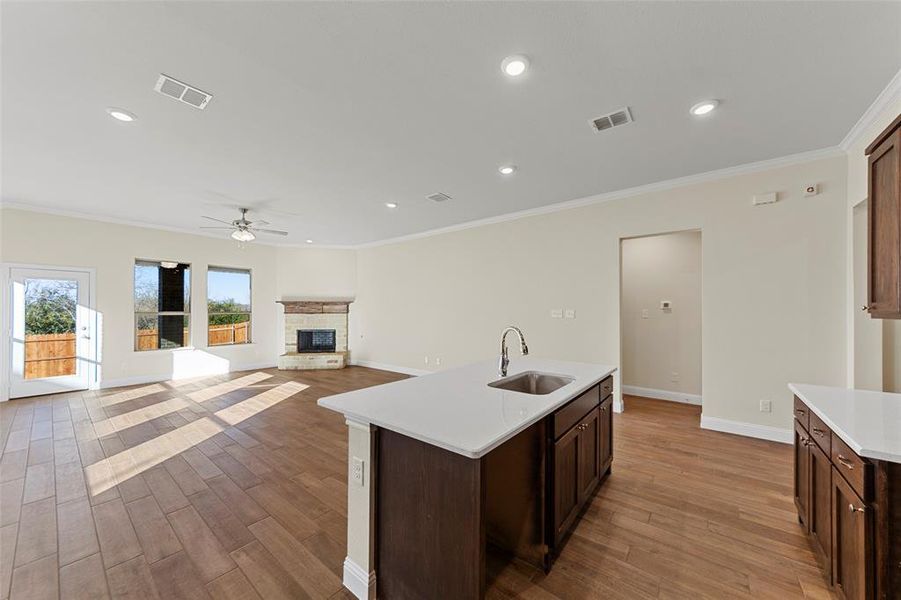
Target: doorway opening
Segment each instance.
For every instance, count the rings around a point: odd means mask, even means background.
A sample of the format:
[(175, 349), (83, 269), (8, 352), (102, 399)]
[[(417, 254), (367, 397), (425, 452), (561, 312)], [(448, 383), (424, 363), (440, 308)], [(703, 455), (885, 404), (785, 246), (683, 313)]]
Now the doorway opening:
[(620, 329), (622, 397), (635, 396), (672, 401), (700, 406), (702, 394), (701, 313), (702, 268), (701, 231), (691, 230), (620, 239)]

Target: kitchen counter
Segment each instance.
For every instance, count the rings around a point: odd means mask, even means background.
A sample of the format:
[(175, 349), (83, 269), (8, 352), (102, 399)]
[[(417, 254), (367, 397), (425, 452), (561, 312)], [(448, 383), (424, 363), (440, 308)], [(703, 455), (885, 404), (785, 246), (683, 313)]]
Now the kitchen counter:
[(616, 371), (615, 366), (543, 359), (528, 357), (511, 357), (507, 378), (526, 371), (532, 371), (574, 377), (572, 382), (546, 395), (534, 395), (488, 387), (489, 383), (499, 380), (496, 360), (481, 362), (392, 383), (321, 398), (318, 405), (344, 414), (350, 420), (387, 429), (469, 458), (480, 458), (556, 410), (581, 393)]
[(901, 394), (859, 390), (804, 384), (789, 384), (789, 389), (799, 398), (843, 441), (859, 456), (901, 464)]

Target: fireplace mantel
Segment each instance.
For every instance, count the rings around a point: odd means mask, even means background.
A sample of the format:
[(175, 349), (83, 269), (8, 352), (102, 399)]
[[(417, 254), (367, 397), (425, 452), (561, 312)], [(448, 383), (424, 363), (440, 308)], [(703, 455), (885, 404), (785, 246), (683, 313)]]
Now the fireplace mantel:
[[(353, 302), (353, 298), (298, 298), (289, 300), (285, 299), (276, 301), (284, 306), (284, 353), (278, 357), (278, 368), (294, 370), (303, 369), (332, 369), (343, 368), (348, 362), (347, 340), (348, 336), (348, 319), (349, 305)], [(297, 331), (305, 329), (329, 329), (335, 331), (335, 352), (323, 352), (301, 353), (297, 352)]]
[(285, 306), (285, 314), (310, 314), (333, 313), (348, 313), (349, 309), (349, 304), (353, 302), (353, 299), (340, 298), (336, 299), (314, 299), (285, 300), (276, 300), (279, 303)]

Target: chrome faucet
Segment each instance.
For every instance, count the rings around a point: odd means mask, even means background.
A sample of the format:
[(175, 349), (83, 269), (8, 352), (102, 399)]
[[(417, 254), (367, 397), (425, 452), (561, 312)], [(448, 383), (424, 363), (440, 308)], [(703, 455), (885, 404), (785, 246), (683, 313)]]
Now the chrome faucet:
[(502, 377), (506, 376), (509, 363), (508, 352), (506, 342), (506, 337), (508, 333), (513, 332), (518, 336), (520, 344), (521, 354), (524, 356), (528, 355), (529, 351), (522, 332), (518, 327), (512, 326), (507, 326), (502, 333), (501, 346), (501, 354), (499, 360), (499, 373)]

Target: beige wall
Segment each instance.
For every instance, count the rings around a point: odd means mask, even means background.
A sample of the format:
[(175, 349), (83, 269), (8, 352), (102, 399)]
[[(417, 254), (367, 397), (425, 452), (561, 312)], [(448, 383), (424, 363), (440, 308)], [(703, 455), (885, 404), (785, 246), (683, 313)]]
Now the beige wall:
[[(624, 385), (698, 396), (701, 392), (701, 232), (689, 231), (622, 240), (621, 273), (622, 380)], [(661, 300), (671, 301), (671, 310), (660, 310)]]
[[(865, 288), (866, 276), (859, 271), (866, 268), (866, 262), (858, 261), (852, 262), (852, 282), (855, 300), (853, 310), (857, 311), (852, 317), (853, 355), (851, 359), (854, 366), (854, 372), (862, 374), (861, 382), (854, 382), (855, 387), (872, 387), (873, 371), (881, 370), (883, 391), (901, 392), (901, 320), (874, 320), (861, 313), (860, 306), (865, 303), (866, 293)], [(848, 149), (847, 197), (850, 211), (867, 197), (867, 160), (865, 149), (901, 112), (901, 94), (887, 105), (859, 137), (858, 142)], [(852, 247), (852, 254), (860, 248), (859, 244)]]
[(355, 293), (356, 277), (356, 252), (351, 250), (311, 248), (278, 248), (276, 252), (277, 288), (278, 299), (287, 300), (305, 297), (353, 297)]
[[(0, 261), (38, 265), (84, 267), (96, 269), (96, 307), (101, 317), (101, 377), (104, 385), (122, 384), (225, 371), (274, 364), (275, 350), (281, 342), (281, 330), (276, 328), (275, 282), (276, 278), (274, 247), (249, 244), (241, 247), (232, 241), (4, 208), (0, 233)], [(166, 350), (135, 352), (133, 348), (133, 266), (136, 258), (176, 260), (192, 264), (191, 337), (195, 350)], [(206, 267), (210, 264), (251, 269), (253, 280), (252, 311), (252, 343), (247, 345), (206, 348)], [(9, 310), (3, 293), (3, 311)]]
[[(496, 356), (500, 330), (510, 322), (524, 328), (533, 355), (619, 364), (619, 244), (621, 238), (695, 228), (703, 232), (702, 341), (704, 415), (712, 417), (788, 429), (791, 422), (791, 396), (785, 385), (790, 381), (846, 385), (846, 160), (841, 156), (765, 171), (405, 242), (364, 249), (358, 252), (357, 299), (353, 307), (350, 343), (356, 359), (416, 369), (425, 368), (424, 357), (442, 359), (441, 368)], [(752, 194), (780, 191), (781, 201), (771, 206), (752, 207)], [(551, 308), (574, 308), (576, 320), (550, 319)], [(814, 198), (800, 197), (804, 184), (819, 182), (822, 192)], [(773, 413), (759, 413), (759, 399), (773, 399)]]

